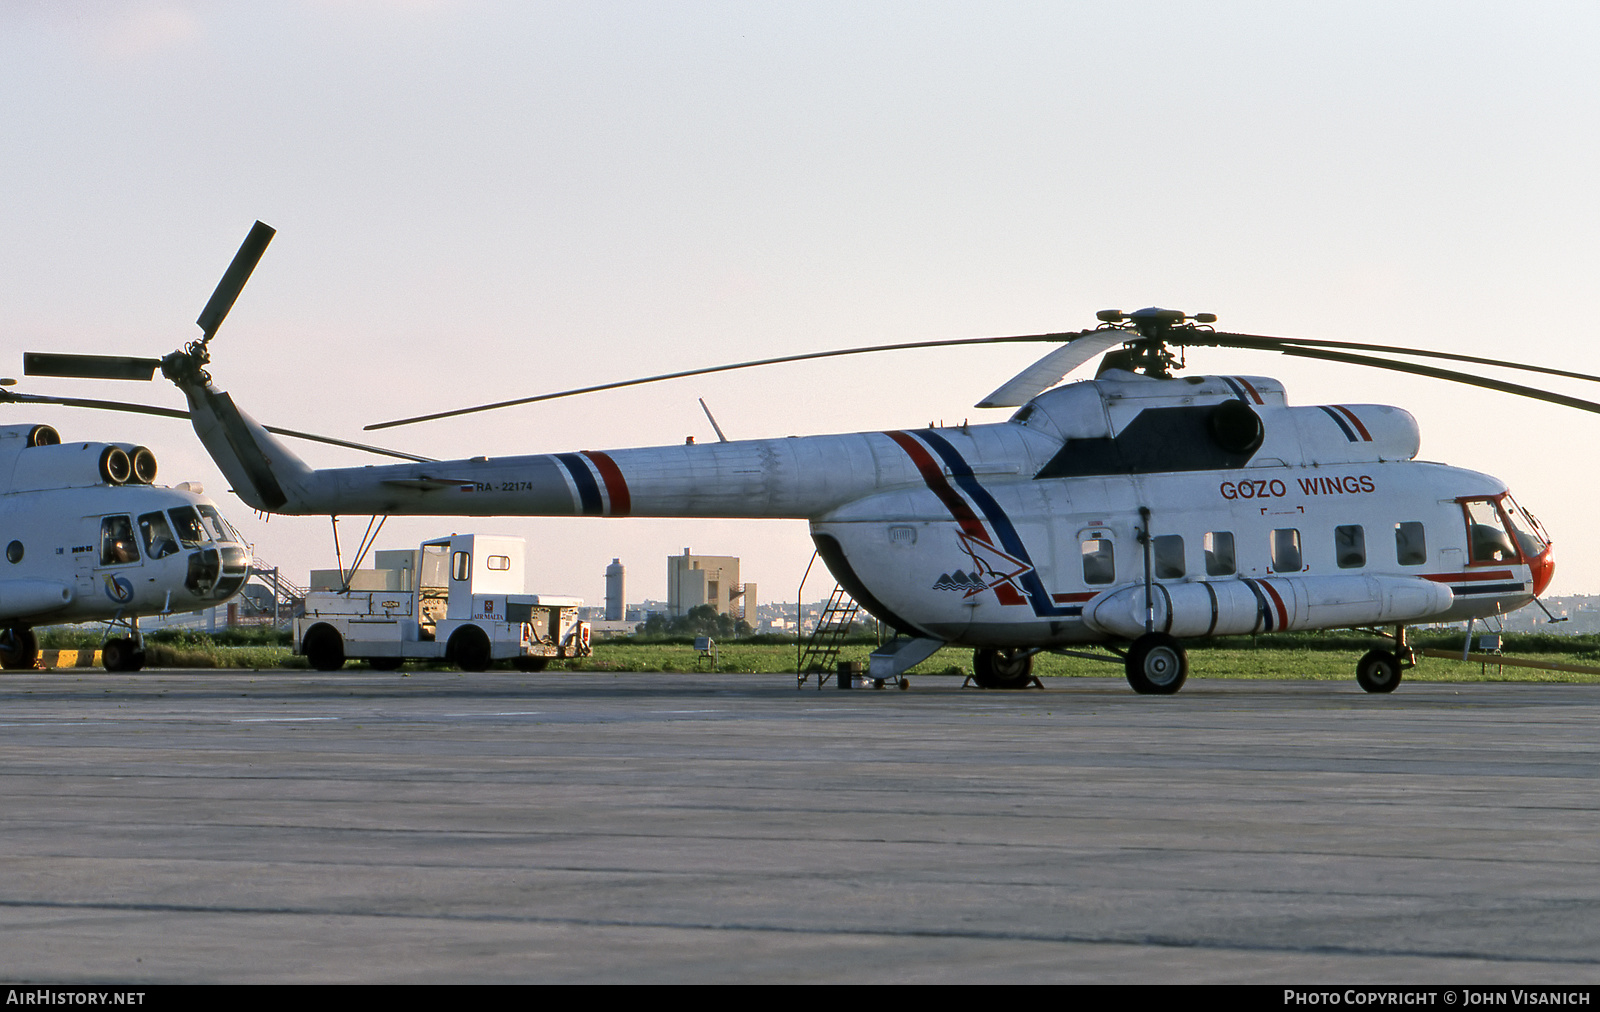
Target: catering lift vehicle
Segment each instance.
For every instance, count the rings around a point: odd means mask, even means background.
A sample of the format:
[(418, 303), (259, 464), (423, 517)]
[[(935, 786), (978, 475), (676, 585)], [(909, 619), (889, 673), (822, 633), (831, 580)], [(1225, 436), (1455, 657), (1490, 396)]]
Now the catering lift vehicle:
[[(1018, 409), (1005, 421), (987, 424), (312, 470), (210, 382), (208, 345), (215, 329), (164, 359), (29, 355), (31, 374), (149, 379), (157, 367), (185, 393), (194, 429), (240, 497), (257, 510), (291, 514), (619, 516), (804, 519), (832, 575), (871, 613), (903, 635), (873, 656), (872, 677), (896, 677), (943, 645), (971, 647), (977, 683), (999, 689), (1026, 685), (1034, 654), (1100, 644), (1120, 657), (1132, 688), (1141, 693), (1176, 693), (1187, 675), (1183, 639), (1284, 630), (1388, 626), (1394, 648), (1370, 651), (1357, 664), (1358, 683), (1369, 692), (1391, 692), (1412, 660), (1406, 626), (1497, 615), (1533, 602), (1554, 574), (1550, 539), (1499, 480), (1477, 471), (1415, 459), (1421, 441), (1415, 419), (1402, 408), (1371, 404), (1292, 407), (1281, 384), (1264, 376), (1174, 376), (1188, 347), (1248, 348), (1429, 376), (1599, 412), (1600, 403), (1398, 358), (1431, 358), (1599, 381), (1588, 374), (1421, 349), (1228, 333), (1214, 330), (1215, 316), (1151, 309), (1101, 312), (1099, 327), (1079, 332), (937, 341), (836, 350), (680, 372), (383, 423), (393, 425), (659, 380), (780, 362), (915, 347), (1027, 342), (1059, 345), (977, 405)], [(259, 222), (228, 273), (248, 275), (265, 246)], [(1070, 371), (1103, 354), (1096, 379), (1056, 386)]]
[(349, 659), (364, 660), (379, 670), (394, 670), (407, 660), (446, 660), (468, 671), (483, 671), (496, 661), (509, 661), (523, 671), (542, 671), (550, 660), (591, 655), (590, 624), (579, 620), (580, 598), (525, 594), (525, 540), (519, 537), (461, 534), (423, 543), (417, 550), (375, 552), (376, 569), (313, 573), (313, 585), (305, 600), (305, 614), (295, 620), (295, 647), (317, 670), (337, 670)]
[(145, 658), (140, 616), (191, 611), (219, 605), (236, 595), (248, 577), (250, 552), (198, 485), (156, 486), (157, 460), (148, 448), (127, 444), (62, 441), (58, 431), (45, 424), (0, 425), (0, 541), (4, 542), (4, 563), (0, 563), (0, 667), (32, 668), (38, 659), (37, 625), (105, 621), (112, 630), (102, 647), (102, 661), (108, 671), (139, 671)]

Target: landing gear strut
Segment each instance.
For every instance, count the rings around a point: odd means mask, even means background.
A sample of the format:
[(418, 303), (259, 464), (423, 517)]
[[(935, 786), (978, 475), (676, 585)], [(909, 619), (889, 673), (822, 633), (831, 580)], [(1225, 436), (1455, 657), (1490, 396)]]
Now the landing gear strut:
[(1032, 654), (1017, 651), (989, 649), (977, 649), (974, 654), (974, 672), (973, 679), (980, 688), (991, 689), (1024, 689), (1032, 683)]

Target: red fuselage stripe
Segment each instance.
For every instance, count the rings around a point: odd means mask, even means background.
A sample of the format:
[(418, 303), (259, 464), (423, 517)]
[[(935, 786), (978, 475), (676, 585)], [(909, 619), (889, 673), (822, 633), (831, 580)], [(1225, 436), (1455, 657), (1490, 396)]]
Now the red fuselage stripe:
[(1287, 626), (1288, 620), (1287, 610), (1282, 599), (1276, 590), (1265, 580), (1260, 580), (1260, 584), (1271, 598), (1277, 610), (1279, 619), (1278, 627), (1281, 631)]
[(1514, 573), (1508, 570), (1497, 570), (1493, 571), (1480, 571), (1421, 575), (1423, 579), (1438, 583), (1481, 581), (1504, 580), (1514, 579)]
[[(989, 535), (977, 514), (962, 496), (950, 486), (940, 467), (926, 447), (908, 433), (901, 431), (890, 431), (885, 433), (905, 451), (914, 463), (928, 488), (938, 497), (967, 536), (983, 543), (992, 545)], [(997, 600), (1006, 605), (1026, 604), (1026, 600), (1018, 590), (1008, 583), (1001, 583), (993, 587)]]
[(617, 464), (605, 453), (598, 451), (583, 451), (583, 455), (594, 464), (604, 483), (610, 504), (610, 512), (612, 516), (628, 516), (631, 511), (631, 496), (626, 482)]

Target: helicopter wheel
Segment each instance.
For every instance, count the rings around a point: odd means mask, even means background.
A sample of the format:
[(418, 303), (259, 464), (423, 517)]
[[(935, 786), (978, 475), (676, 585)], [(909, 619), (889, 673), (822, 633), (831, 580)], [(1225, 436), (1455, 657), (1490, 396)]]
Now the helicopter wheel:
[(333, 671), (342, 668), (346, 660), (342, 636), (333, 627), (326, 625), (317, 625), (308, 631), (301, 644), (301, 653), (306, 657), (313, 668), (320, 671)]
[(11, 670), (33, 668), (38, 660), (38, 644), (36, 634), (29, 628), (17, 626), (9, 626), (0, 631), (0, 668)]
[(107, 672), (135, 672), (141, 670), (145, 661), (145, 652), (137, 646), (136, 642), (130, 638), (119, 638), (106, 641), (102, 649), (102, 665)]
[(1022, 689), (1027, 687), (1031, 682), (1032, 655), (992, 649), (977, 649), (974, 654), (974, 680), (981, 689)]
[(1401, 666), (1397, 656), (1393, 653), (1385, 650), (1375, 649), (1364, 655), (1357, 664), (1356, 670), (1358, 683), (1362, 689), (1369, 693), (1388, 693), (1393, 691), (1402, 680)]
[(1187, 655), (1176, 639), (1167, 634), (1151, 632), (1134, 641), (1126, 657), (1125, 668), (1127, 680), (1137, 694), (1174, 694), (1183, 686), (1187, 675)]

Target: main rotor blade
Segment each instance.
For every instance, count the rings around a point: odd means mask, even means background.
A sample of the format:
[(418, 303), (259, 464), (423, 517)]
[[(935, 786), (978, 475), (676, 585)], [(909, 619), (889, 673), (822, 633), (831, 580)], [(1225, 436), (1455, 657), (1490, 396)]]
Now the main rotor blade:
[(887, 351), (999, 343), (1042, 342), (1061, 342), (1073, 340), (1085, 332), (939, 340), (859, 347), (779, 357), (682, 371), (567, 390), (371, 424), (363, 428), (369, 431), (584, 394), (688, 377), (769, 365)]
[(1286, 345), (1276, 349), (1283, 354), (1366, 366), (1450, 381), (1530, 398), (1600, 414), (1600, 404), (1552, 392), (1416, 363), (1401, 362), (1316, 348)]
[[(1261, 350), (1282, 351), (1288, 346), (1382, 352), (1484, 365), (1596, 382), (1600, 382), (1600, 375), (1595, 375), (1516, 362), (1409, 347), (1348, 342), (1313, 340), (1220, 332), (1215, 333), (1197, 332), (1195, 336), (1184, 332), (1182, 340), (1174, 343)], [(1206, 339), (1192, 340), (1197, 335)]]
[(1074, 370), (1099, 354), (1136, 336), (1124, 330), (1110, 329), (1091, 331), (1063, 346), (1051, 351), (975, 405), (979, 408), (1006, 407), (1018, 407), (1058, 383)]
[[(0, 402), (29, 403), (45, 404), (136, 413), (187, 420), (192, 416), (188, 411), (143, 404), (95, 399), (71, 398), (23, 393), (0, 389)], [(434, 462), (436, 459), (390, 449), (268, 425), (262, 426), (274, 434), (353, 449), (414, 462)]]
[(25, 375), (72, 378), (118, 379), (150, 381), (160, 363), (159, 359), (137, 357), (26, 352), (23, 356)]
[(257, 219), (196, 322), (204, 332), (205, 340), (209, 341), (226, 317), (274, 235), (276, 230)]

